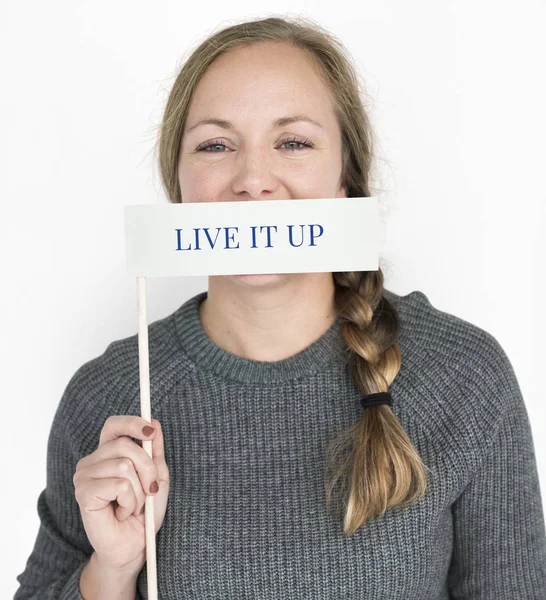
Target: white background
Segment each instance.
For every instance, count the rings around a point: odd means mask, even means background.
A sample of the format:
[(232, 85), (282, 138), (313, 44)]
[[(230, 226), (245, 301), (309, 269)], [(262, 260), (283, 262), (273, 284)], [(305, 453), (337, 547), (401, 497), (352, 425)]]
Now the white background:
[[(110, 341), (136, 333), (136, 282), (125, 273), (123, 205), (166, 202), (159, 180), (153, 147), (165, 100), (186, 52), (215, 29), (245, 19), (288, 13), (310, 16), (343, 40), (354, 59), (372, 100), (371, 118), (380, 141), (381, 168), (374, 186), (381, 191), (383, 249), (380, 262), (386, 277), (386, 287), (400, 294), (423, 290), (433, 305), (487, 329), (499, 340), (515, 368), (532, 424), (544, 504), (546, 493), (546, 439), (540, 432), (546, 421), (544, 372), (546, 325), (545, 167), (546, 103), (544, 73), (546, 5), (538, 0), (505, 1), (493, 0), (314, 2), (217, 2), (69, 0), (49, 2), (4, 2), (0, 22), (2, 89), (0, 119), (2, 146), (0, 266), (2, 275), (0, 350), (4, 415), (1, 430), (2, 563), (0, 588), (3, 599), (13, 595), (38, 531), (37, 497), (45, 485), (47, 439), (53, 416), (67, 382), (81, 364), (102, 353)], [(148, 280), (149, 322), (165, 317), (192, 295), (207, 288), (206, 277)]]

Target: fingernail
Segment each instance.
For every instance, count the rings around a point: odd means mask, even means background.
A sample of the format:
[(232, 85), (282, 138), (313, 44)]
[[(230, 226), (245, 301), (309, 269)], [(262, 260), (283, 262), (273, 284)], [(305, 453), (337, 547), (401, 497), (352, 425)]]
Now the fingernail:
[(155, 430), (153, 427), (149, 426), (144, 426), (142, 429), (142, 431), (145, 436), (149, 436), (153, 434)]
[(150, 486), (150, 493), (153, 494), (157, 493), (159, 489), (159, 487), (157, 481), (154, 481)]

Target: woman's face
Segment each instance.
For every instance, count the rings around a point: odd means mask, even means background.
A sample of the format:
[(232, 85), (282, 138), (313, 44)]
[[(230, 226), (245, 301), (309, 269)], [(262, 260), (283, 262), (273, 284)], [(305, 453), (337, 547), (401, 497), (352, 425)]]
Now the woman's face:
[[(178, 167), (178, 178), (183, 202), (220, 202), (224, 201), (301, 199), (346, 197), (345, 189), (340, 188), (341, 164), (341, 134), (327, 88), (314, 69), (311, 60), (302, 50), (280, 43), (266, 42), (229, 51), (214, 61), (198, 84), (190, 106), (184, 130)], [(238, 282), (253, 280), (251, 276), (234, 276)], [(288, 121), (294, 117), (303, 117), (316, 121), (298, 120)], [(203, 124), (203, 120), (216, 120), (221, 122)]]
[[(198, 84), (187, 117), (180, 154), (178, 176), (183, 202), (206, 202), (279, 199), (332, 198), (345, 196), (345, 190), (339, 188), (341, 172), (341, 134), (327, 89), (304, 51), (283, 44), (267, 42), (227, 52), (214, 61)], [(278, 124), (277, 120), (295, 116), (304, 116), (317, 122), (298, 121)], [(204, 119), (217, 119), (225, 122), (198, 124)]]

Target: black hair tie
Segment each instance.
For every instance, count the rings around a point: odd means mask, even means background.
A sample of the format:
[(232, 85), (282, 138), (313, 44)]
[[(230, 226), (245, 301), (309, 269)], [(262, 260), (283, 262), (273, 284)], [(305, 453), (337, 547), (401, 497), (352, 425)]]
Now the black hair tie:
[(369, 407), (382, 404), (386, 404), (392, 407), (392, 398), (389, 392), (380, 392), (363, 396), (361, 400), (362, 407), (365, 409)]

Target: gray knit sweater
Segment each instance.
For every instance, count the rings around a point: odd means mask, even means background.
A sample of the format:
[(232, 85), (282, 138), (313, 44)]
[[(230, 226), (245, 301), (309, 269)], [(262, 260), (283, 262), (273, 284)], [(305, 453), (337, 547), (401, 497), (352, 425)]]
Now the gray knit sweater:
[[(401, 369), (391, 386), (393, 409), (430, 471), (426, 497), (402, 511), (391, 509), (347, 538), (341, 534), (341, 525), (326, 508), (324, 497), (324, 464), (326, 441), (361, 417), (360, 393), (350, 379), (338, 319), (323, 336), (298, 354), (275, 363), (243, 359), (216, 346), (203, 331), (197, 310), (207, 291), (187, 300), (173, 314), (149, 325), (150, 370), (152, 415), (162, 423), (171, 487), (165, 519), (156, 539), (159, 600), (259, 599), (264, 600), (439, 600), (443, 599), (546, 600), (546, 532), (532, 434), (526, 409), (512, 365), (496, 339), (481, 328), (432, 306), (425, 294), (416, 290), (403, 297), (385, 289), (385, 295), (397, 305), (402, 325), (398, 342), (403, 356)], [(78, 460), (96, 449), (105, 418), (117, 414), (140, 415), (138, 341), (136, 335), (110, 343), (103, 354), (82, 365), (69, 381), (54, 417), (48, 443), (46, 486), (36, 504), (41, 524), (14, 599), (81, 600), (78, 577), (93, 550), (83, 528), (72, 480)], [(145, 565), (139, 575), (137, 599), (147, 598)]]

